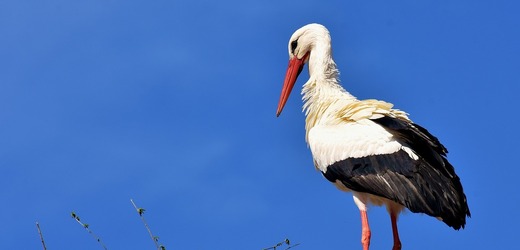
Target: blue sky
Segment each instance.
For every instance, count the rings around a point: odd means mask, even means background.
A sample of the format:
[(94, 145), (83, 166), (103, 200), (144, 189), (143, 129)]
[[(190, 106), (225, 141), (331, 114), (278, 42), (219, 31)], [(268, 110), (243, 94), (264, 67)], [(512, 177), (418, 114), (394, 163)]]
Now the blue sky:
[[(312, 1), (96, 1), (0, 1), (0, 158), (1, 178), (0, 249), (42, 249), (34, 222), (39, 221), (49, 249), (102, 249), (69, 215), (74, 210), (105, 243), (109, 249), (153, 249), (153, 245), (132, 206), (130, 199), (146, 209), (146, 217), (153, 231), (168, 249), (261, 249), (287, 238), (302, 244), (294, 249), (361, 249), (359, 213), (349, 194), (339, 192), (314, 169), (311, 156), (304, 139), (304, 118), (298, 93), (309, 74), (304, 70), (281, 116), (276, 119), (275, 112), (288, 60), (287, 43), (293, 31), (307, 23), (318, 22), (328, 27), (332, 36), (334, 53), (344, 87), (360, 99), (373, 98), (389, 101), (439, 138), (450, 151), (449, 158), (462, 180), (473, 217), (469, 219), (465, 230), (456, 231), (430, 217), (407, 212), (400, 217), (399, 226), (404, 249), (510, 249), (515, 246), (520, 198), (516, 190), (518, 167), (517, 97), (520, 79), (520, 4), (513, 1), (331, 1), (327, 3)], [(369, 214), (373, 249), (389, 249), (392, 244), (390, 221), (384, 208), (372, 208)]]

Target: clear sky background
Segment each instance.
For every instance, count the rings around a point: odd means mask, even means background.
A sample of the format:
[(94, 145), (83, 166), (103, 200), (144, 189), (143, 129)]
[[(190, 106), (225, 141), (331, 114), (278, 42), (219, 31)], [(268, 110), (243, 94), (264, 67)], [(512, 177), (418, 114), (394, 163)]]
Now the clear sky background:
[[(300, 87), (308, 79), (308, 70), (304, 69), (281, 117), (275, 118), (275, 112), (288, 60), (287, 41), (297, 28), (312, 22), (324, 24), (331, 31), (335, 59), (339, 67), (343, 86), (360, 99), (373, 98), (389, 101), (439, 138), (450, 151), (449, 158), (461, 178), (473, 216), (464, 230), (456, 231), (433, 218), (408, 212), (401, 216), (399, 224), (404, 249), (512, 249), (517, 247), (520, 199), (517, 188), (519, 174), (518, 93), (520, 89), (520, 3), (513, 1), (301, 1), (97, 1), (0, 1), (0, 249), (42, 249), (35, 225), (39, 221), (49, 249), (102, 249), (69, 215), (74, 210), (103, 241), (109, 249), (155, 249), (130, 201), (146, 209), (145, 215), (153, 232), (168, 249), (261, 249), (287, 238), (301, 245), (293, 249), (361, 249), (359, 213), (350, 194), (340, 192), (315, 170), (304, 137), (304, 116), (301, 111)], [(373, 249), (390, 249), (392, 244), (390, 221), (385, 209), (375, 207), (369, 212)]]

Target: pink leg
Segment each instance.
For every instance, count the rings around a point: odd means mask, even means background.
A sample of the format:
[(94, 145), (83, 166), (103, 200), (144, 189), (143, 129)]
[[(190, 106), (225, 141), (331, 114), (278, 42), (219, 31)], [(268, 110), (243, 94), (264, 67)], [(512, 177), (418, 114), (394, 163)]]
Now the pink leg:
[(363, 248), (363, 250), (369, 250), (370, 240), (371, 236), (371, 232), (369, 227), (367, 214), (366, 210), (360, 210), (361, 214), (362, 230), (362, 236), (361, 241)]
[(394, 212), (390, 212), (391, 221), (392, 225), (393, 236), (394, 244), (392, 250), (401, 250), (402, 245), (400, 240), (399, 237), (397, 225), (397, 214)]

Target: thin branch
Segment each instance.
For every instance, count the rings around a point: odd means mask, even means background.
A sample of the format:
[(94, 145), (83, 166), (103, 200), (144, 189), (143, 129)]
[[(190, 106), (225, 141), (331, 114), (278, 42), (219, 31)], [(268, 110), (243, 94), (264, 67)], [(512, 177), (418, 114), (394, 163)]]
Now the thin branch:
[(287, 250), (297, 246), (301, 244), (299, 243), (292, 245), (286, 248), (285, 250)]
[(88, 233), (94, 237), (94, 238), (103, 248), (103, 249), (107, 250), (107, 248), (101, 240), (97, 235), (93, 233), (93, 231), (89, 229), (89, 224), (88, 224), (81, 222), (80, 217), (75, 214), (75, 212), (71, 212), (71, 217), (77, 221)]
[(145, 208), (138, 208), (134, 202), (133, 199), (130, 199), (131, 202), (134, 207), (139, 215), (141, 219), (151, 238), (155, 245), (158, 250), (165, 250), (166, 248), (162, 245), (159, 244), (159, 237), (152, 234), (151, 230), (146, 221), (144, 217)]
[(263, 250), (267, 250), (271, 249), (276, 250), (278, 246), (279, 247), (283, 245), (283, 244), (290, 245), (284, 250), (288, 250), (289, 249), (297, 246), (301, 244), (299, 243), (292, 245), (290, 244), (290, 240), (286, 238), (284, 241), (280, 242), (275, 245), (271, 247), (262, 249)]
[(43, 235), (40, 228), (38, 221), (37, 220), (36, 225), (37, 229), (40, 237), (43, 248), (43, 250), (47, 250), (44, 240)]

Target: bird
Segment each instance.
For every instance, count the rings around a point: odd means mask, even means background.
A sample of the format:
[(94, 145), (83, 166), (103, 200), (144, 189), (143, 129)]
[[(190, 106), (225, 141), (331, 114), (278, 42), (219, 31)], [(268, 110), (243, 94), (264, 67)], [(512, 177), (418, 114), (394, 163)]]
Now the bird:
[(339, 80), (339, 70), (332, 56), (331, 37), (327, 28), (320, 24), (312, 23), (300, 28), (293, 33), (288, 43), (289, 61), (276, 113), (279, 117), (305, 64), (308, 64), (309, 79), (304, 83), (301, 91), (305, 116), (306, 141), (311, 152), (315, 168), (341, 191), (351, 192), (355, 203), (360, 210), (362, 230), (361, 235), (362, 250), (369, 250), (371, 233), (368, 221), (367, 210), (368, 206), (385, 206), (390, 216), (393, 238), (393, 250), (398, 250), (402, 248), (397, 226), (398, 215), (406, 209), (414, 213), (423, 213), (440, 220), (457, 231), (466, 226), (466, 218), (471, 216), (462, 184), (453, 167), (447, 159), (447, 150), (433, 134), (411, 120), (406, 112), (393, 108), (393, 104), (377, 99), (359, 100), (342, 87)]

